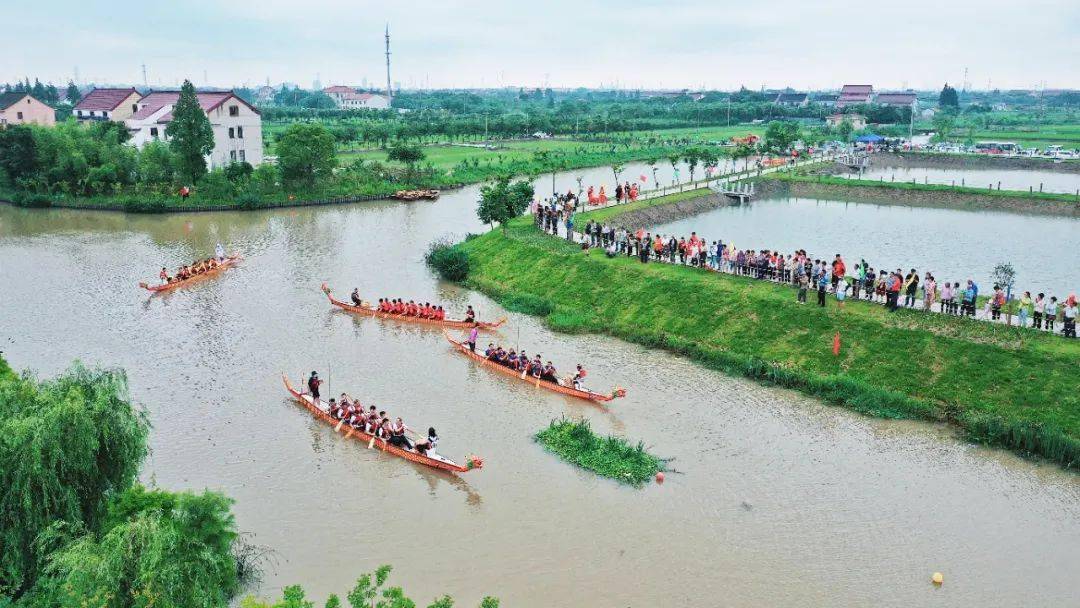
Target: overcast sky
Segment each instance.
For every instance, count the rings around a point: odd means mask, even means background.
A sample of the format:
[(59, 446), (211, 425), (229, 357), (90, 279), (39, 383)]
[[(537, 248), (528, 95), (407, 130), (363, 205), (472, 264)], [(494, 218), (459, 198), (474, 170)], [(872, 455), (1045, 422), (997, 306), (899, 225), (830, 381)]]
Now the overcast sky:
[(541, 0), (443, 0), (435, 2), (379, 0), (160, 0), (119, 2), (112, 0), (37, 0), (4, 12), (4, 35), (0, 37), (0, 82), (30, 76), (64, 83), (78, 72), (80, 83), (141, 83), (144, 62), (151, 86), (172, 85), (187, 77), (198, 85), (233, 86), (293, 82), (309, 88), (317, 77), (323, 85), (385, 83), (383, 25), (391, 25), (393, 79), (404, 87), (549, 86), (701, 88), (836, 88), (845, 83), (869, 83), (880, 89), (907, 87), (937, 89), (947, 81), (961, 86), (965, 67), (971, 88), (1080, 87), (1080, 0), (909, 0), (902, 2), (834, 0), (657, 0), (653, 1)]

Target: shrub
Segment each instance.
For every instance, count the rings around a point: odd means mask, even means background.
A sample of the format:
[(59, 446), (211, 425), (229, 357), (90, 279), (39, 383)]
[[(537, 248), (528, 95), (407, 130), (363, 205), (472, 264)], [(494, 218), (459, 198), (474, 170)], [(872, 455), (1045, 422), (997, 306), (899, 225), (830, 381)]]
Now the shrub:
[(52, 201), (50, 197), (46, 195), (37, 193), (17, 192), (12, 198), (11, 202), (17, 206), (29, 208), (46, 208), (52, 206)]
[(463, 249), (452, 244), (446, 240), (432, 242), (425, 256), (426, 261), (443, 279), (456, 282), (464, 281), (469, 274), (470, 264), (468, 255)]

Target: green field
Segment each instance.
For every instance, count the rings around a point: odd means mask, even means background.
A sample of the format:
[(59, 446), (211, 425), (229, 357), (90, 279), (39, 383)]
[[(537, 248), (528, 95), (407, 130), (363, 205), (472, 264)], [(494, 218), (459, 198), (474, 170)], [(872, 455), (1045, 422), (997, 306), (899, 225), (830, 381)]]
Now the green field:
[[(970, 439), (1044, 456), (1067, 467), (1080, 466), (1080, 380), (1076, 372), (1080, 342), (1031, 330), (903, 309), (893, 313), (878, 305), (851, 300), (843, 310), (832, 302), (825, 308), (797, 305), (794, 291), (785, 286), (665, 264), (641, 264), (635, 259), (583, 254), (577, 246), (539, 233), (527, 218), (512, 222), (506, 234), (498, 229), (459, 245), (468, 254), (471, 268), (466, 284), (499, 299), (506, 305), (545, 315), (548, 326), (561, 331), (600, 333), (683, 354), (711, 368), (802, 391), (867, 414), (892, 418), (917, 418), (957, 424)], [(833, 356), (831, 348), (834, 334), (843, 336), (840, 356)]]
[[(427, 161), (439, 169), (450, 170), (465, 160), (471, 161), (494, 162), (531, 161), (535, 152), (544, 151), (574, 154), (579, 152), (594, 153), (608, 152), (611, 148), (611, 144), (558, 139), (532, 140), (494, 142), (488, 146), (470, 145), (452, 145), (446, 144), (423, 146)], [(375, 149), (358, 152), (339, 152), (339, 160), (344, 163), (350, 162), (355, 159), (374, 160), (384, 163), (388, 162), (386, 150)]]
[(1045, 148), (1051, 145), (1059, 145), (1067, 149), (1080, 149), (1080, 124), (1058, 124), (1056, 125), (1042, 125), (1027, 127), (1017, 127), (1013, 126), (987, 129), (969, 128), (956, 128), (951, 132), (950, 139), (956, 140), (993, 141), (1003, 141), (1014, 142), (1025, 147), (1032, 147)]

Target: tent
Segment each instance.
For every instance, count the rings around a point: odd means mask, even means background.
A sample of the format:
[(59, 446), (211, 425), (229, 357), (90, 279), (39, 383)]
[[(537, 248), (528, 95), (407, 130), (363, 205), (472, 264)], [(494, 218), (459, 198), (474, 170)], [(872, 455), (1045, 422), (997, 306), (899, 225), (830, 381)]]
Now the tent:
[(857, 137), (855, 142), (862, 143), (879, 143), (885, 140), (884, 138), (878, 135), (874, 134), (869, 134)]

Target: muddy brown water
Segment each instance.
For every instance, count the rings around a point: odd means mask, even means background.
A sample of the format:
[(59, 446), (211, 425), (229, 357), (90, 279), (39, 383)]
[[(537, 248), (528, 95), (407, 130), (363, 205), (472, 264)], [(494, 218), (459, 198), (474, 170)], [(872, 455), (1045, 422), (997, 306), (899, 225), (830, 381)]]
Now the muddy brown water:
[[(0, 207), (0, 347), (13, 365), (50, 376), (75, 359), (127, 368), (133, 397), (147, 408), (154, 426), (142, 480), (168, 488), (215, 489), (234, 497), (238, 527), (277, 555), (256, 594), (276, 597), (284, 585), (302, 583), (315, 598), (348, 591), (358, 575), (386, 562), (395, 566), (394, 580), (422, 603), (446, 592), (468, 607), (489, 593), (511, 606), (1062, 606), (1078, 604), (1075, 565), (1080, 562), (1080, 484), (1072, 473), (959, 441), (943, 426), (868, 419), (798, 395), (705, 370), (687, 361), (604, 337), (555, 335), (533, 318), (513, 313), (497, 339), (541, 354), (564, 370), (580, 360), (589, 366), (592, 389), (626, 386), (630, 394), (607, 409), (547, 392), (477, 367), (449, 349), (439, 331), (350, 316), (330, 309), (317, 286), (326, 280), (344, 296), (355, 285), (369, 298), (390, 295), (444, 302), (455, 315), (471, 302), (488, 319), (507, 314), (484, 296), (438, 281), (421, 262), (422, 249), (436, 236), (481, 230), (472, 213), (477, 188), (466, 188), (431, 204), (386, 202), (265, 212), (147, 216)], [(441, 453), (460, 460), (473, 451), (485, 458), (485, 468), (456, 477), (393, 458), (336, 434), (286, 398), (278, 374), (299, 375), (319, 369), (332, 393), (344, 391), (403, 415), (413, 427), (435, 426), (442, 437)], [(638, 439), (677, 468), (662, 487), (628, 488), (570, 466), (533, 443), (531, 435), (559, 416), (586, 417), (600, 431)], [(207, 254), (218, 241), (246, 256), (242, 265), (218, 278), (168, 295), (151, 297), (135, 287), (161, 269)], [(928, 582), (934, 570), (945, 573), (945, 585), (937, 589)]]

